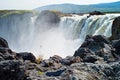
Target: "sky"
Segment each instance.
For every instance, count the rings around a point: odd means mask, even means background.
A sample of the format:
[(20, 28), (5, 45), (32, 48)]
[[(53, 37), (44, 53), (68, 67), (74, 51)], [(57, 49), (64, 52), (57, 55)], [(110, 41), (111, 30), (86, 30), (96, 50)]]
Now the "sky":
[(29, 9), (29, 10), (42, 6), (54, 4), (55, 4), (70, 3), (83, 5), (84, 4), (95, 4), (102, 3), (115, 2), (120, 0), (0, 0), (0, 10), (7, 9)]

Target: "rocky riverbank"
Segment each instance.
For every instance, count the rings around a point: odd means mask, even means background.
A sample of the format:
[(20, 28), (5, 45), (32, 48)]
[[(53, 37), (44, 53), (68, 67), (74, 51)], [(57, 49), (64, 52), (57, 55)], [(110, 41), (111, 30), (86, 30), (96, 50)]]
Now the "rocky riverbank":
[(76, 50), (73, 56), (68, 56), (65, 58), (63, 58), (57, 55), (55, 55), (46, 60), (42, 60), (38, 62), (34, 55), (32, 53), (26, 52), (17, 53), (11, 50), (6, 40), (2, 38), (0, 38), (0, 80), (120, 80), (120, 56), (120, 40), (115, 40), (111, 42), (104, 36), (97, 35), (95, 36), (87, 36), (84, 42), (80, 47), (78, 50)]

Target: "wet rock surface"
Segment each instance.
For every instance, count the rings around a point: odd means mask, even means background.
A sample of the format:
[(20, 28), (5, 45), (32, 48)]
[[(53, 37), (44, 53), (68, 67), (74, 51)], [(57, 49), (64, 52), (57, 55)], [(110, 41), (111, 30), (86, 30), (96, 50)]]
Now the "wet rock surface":
[(117, 16), (113, 22), (112, 29), (112, 35), (110, 39), (113, 40), (115, 40), (120, 39), (120, 15), (118, 18)]
[[(68, 56), (65, 58), (63, 58), (57, 55), (55, 55), (49, 58), (50, 59), (41, 60), (40, 63), (36, 63), (36, 59), (34, 55), (32, 53), (26, 52), (22, 52), (18, 53), (14, 52), (9, 48), (6, 40), (2, 39), (3, 41), (0, 42), (0, 80), (120, 80), (120, 63), (119, 59), (120, 53), (119, 54), (120, 44), (119, 46), (120, 40), (116, 40), (111, 42), (104, 36), (97, 35), (95, 36), (87, 36), (84, 42), (75, 52), (73, 56)], [(4, 41), (6, 43), (3, 45)]]
[[(46, 31), (47, 29), (50, 29), (54, 27), (57, 27), (59, 25), (59, 22), (60, 22), (60, 17), (55, 12), (49, 11), (48, 10), (42, 11), (40, 13), (36, 19), (35, 21), (35, 25), (37, 28), (36, 29), (40, 29), (39, 31), (42, 31), (45, 30)], [(38, 30), (36, 30), (37, 32)], [(48, 25), (49, 25), (49, 26)], [(42, 30), (41, 30), (42, 29)]]
[(4, 39), (0, 37), (0, 47), (3, 47), (8, 48), (9, 47), (7, 41)]

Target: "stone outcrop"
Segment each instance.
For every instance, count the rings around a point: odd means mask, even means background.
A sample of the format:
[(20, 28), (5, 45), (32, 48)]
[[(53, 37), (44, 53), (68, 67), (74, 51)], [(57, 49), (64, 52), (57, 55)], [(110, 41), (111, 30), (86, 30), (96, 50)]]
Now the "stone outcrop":
[(113, 22), (112, 29), (112, 35), (110, 39), (111, 40), (115, 40), (120, 39), (120, 16), (116, 18), (115, 18)]
[(91, 12), (89, 13), (90, 17), (92, 15), (103, 15), (105, 14), (99, 11), (93, 11), (95, 12)]
[[(120, 56), (119, 52), (120, 47), (119, 42), (120, 44), (120, 40), (118, 40), (111, 42), (104, 36), (97, 35), (95, 36), (87, 36), (84, 42), (80, 47), (78, 50), (76, 50), (73, 56), (68, 56), (65, 58), (55, 55), (45, 60), (41, 60), (40, 63), (36, 63), (36, 59), (32, 53), (24, 52), (18, 53), (14, 52), (10, 49), (9, 48), (6, 40), (2, 38), (3, 42), (2, 40), (2, 43), (6, 43), (0, 47), (0, 80), (42, 80), (120, 80), (120, 60), (119, 56)], [(0, 44), (1, 46), (1, 42)]]
[(0, 47), (8, 48), (9, 47), (7, 41), (4, 39), (0, 37)]
[(26, 52), (22, 52), (20, 53), (16, 53), (16, 58), (19, 59), (28, 60), (35, 63), (36, 61), (36, 60), (35, 56), (31, 53)]
[(98, 60), (96, 59), (99, 59), (99, 57), (104, 59), (104, 60), (108, 62), (111, 61), (115, 61), (117, 58), (117, 56), (114, 52), (115, 50), (110, 43), (110, 41), (106, 38), (105, 37), (105, 36), (98, 35), (96, 36), (87, 36), (84, 42), (79, 49), (75, 52), (74, 56), (78, 56), (82, 58), (84, 62), (84, 59), (86, 62), (86, 60), (90, 62), (94, 62)]
[(46, 11), (42, 11), (38, 16), (35, 21), (35, 26), (39, 28), (36, 29), (40, 29), (45, 30), (47, 27), (47, 29), (58, 26), (58, 25), (60, 21), (60, 17), (54, 12), (45, 10)]

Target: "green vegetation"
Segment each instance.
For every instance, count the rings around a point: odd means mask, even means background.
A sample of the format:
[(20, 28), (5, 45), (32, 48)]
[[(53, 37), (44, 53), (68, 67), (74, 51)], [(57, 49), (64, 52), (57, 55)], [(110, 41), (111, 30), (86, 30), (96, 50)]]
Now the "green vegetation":
[(42, 55), (38, 55), (40, 56), (36, 59), (36, 63), (39, 64), (40, 64), (43, 59), (43, 56)]
[(47, 10), (54, 13), (58, 16), (60, 17), (69, 16), (73, 16), (71, 14), (63, 13), (57, 10)]
[(21, 14), (28, 13), (37, 14), (38, 12), (30, 10), (0, 10), (0, 18), (10, 15), (15, 14)]
[(38, 71), (38, 75), (42, 75), (44, 73), (42, 71)]

